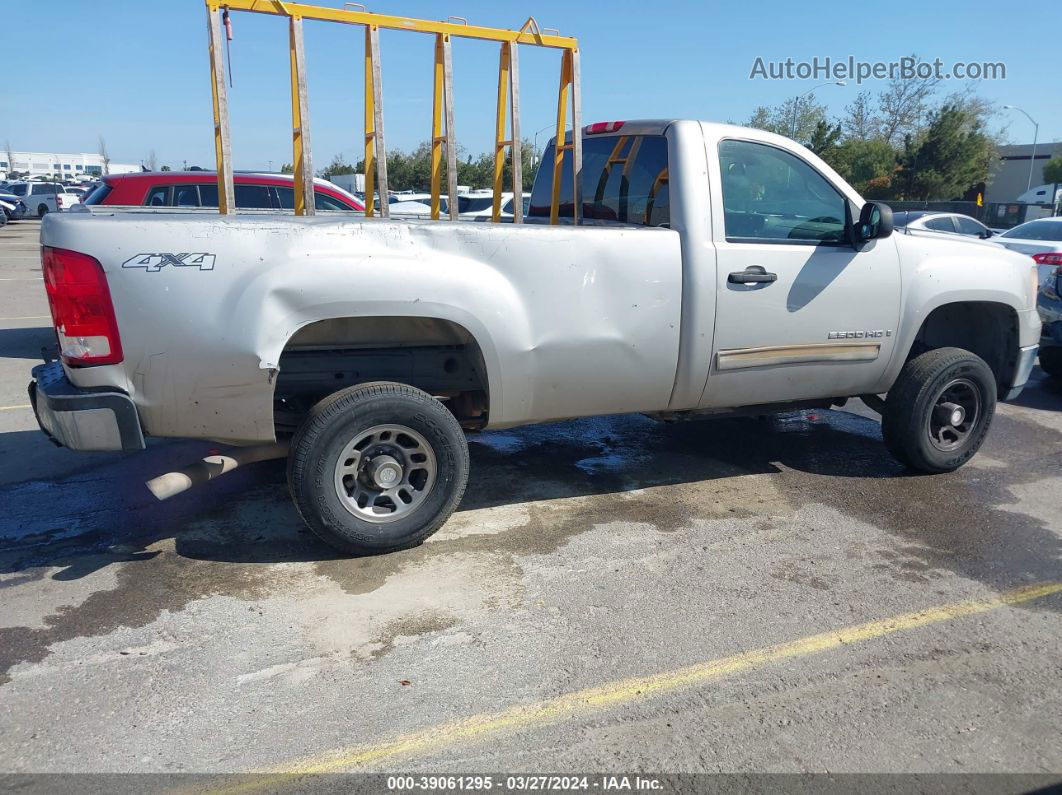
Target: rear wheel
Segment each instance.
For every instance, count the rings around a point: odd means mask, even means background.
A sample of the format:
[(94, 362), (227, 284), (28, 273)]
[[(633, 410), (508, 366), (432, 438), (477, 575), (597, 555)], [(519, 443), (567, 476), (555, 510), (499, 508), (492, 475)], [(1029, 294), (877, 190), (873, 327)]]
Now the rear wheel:
[(1062, 347), (1050, 347), (1039, 349), (1039, 363), (1042, 370), (1048, 375), (1054, 378), (1062, 378)]
[(43, 204), (38, 205), (37, 211), (38, 217), (42, 218), (49, 212), (47, 205)]
[(942, 348), (926, 352), (908, 361), (887, 396), (882, 414), (882, 435), (887, 448), (898, 461), (916, 470), (931, 473), (949, 472), (960, 467), (976, 453), (988, 432), (996, 405), (996, 386), (993, 373), (986, 363), (973, 353), (959, 348)]
[(289, 486), (297, 508), (309, 527), (325, 542), (346, 553), (360, 555), (387, 552), (415, 546), (440, 528), (456, 507), (465, 489), (469, 464), (467, 442), (457, 420), (440, 402), (421, 390), (397, 383), (380, 382), (353, 387), (336, 393), (316, 404), (293, 438), (288, 465)]

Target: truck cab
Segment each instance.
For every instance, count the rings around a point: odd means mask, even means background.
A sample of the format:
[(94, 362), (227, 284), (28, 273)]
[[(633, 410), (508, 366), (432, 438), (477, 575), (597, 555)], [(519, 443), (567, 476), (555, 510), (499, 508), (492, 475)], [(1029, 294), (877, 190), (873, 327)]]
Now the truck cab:
[[(1011, 394), (1028, 364), (1036, 319), (1021, 300), (982, 302), (1002, 277), (1019, 297), (1029, 293), (1026, 261), (1013, 259), (1017, 267), (998, 269), (999, 248), (975, 241), (923, 239), (900, 233), (860, 241), (853, 237), (865, 202), (828, 164), (792, 140), (760, 130), (698, 121), (656, 120), (594, 124), (583, 131), (582, 225), (625, 224), (670, 229), (681, 238), (683, 291), (678, 359), (670, 409), (719, 409), (763, 403), (821, 398), (825, 384), (838, 396), (886, 392), (920, 335), (920, 346), (961, 342), (991, 362), (1002, 395)], [(534, 185), (528, 221), (548, 220), (552, 175), (545, 167)], [(561, 218), (573, 218), (571, 154), (564, 152)], [(949, 288), (927, 296), (928, 283), (939, 276)], [(1019, 335), (1027, 351), (1017, 360), (1001, 351), (1017, 349)], [(551, 139), (542, 160), (551, 164), (556, 143)]]

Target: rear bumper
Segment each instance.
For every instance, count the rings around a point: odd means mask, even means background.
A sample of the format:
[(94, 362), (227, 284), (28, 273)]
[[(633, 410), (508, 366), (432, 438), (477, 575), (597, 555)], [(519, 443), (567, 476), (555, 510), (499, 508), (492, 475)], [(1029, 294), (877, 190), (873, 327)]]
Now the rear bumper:
[(1012, 400), (1019, 395), (1029, 378), (1039, 350), (1039, 345), (1034, 344), (1020, 348), (1017, 362), (1011, 386), (1003, 396), (1002, 400)]
[(88, 451), (139, 450), (145, 447), (144, 440), (135, 405), (126, 393), (113, 388), (84, 389), (74, 386), (67, 378), (60, 362), (48, 362), (32, 369), (33, 380), (28, 386), (30, 399), (40, 428), (56, 444), (75, 450)]

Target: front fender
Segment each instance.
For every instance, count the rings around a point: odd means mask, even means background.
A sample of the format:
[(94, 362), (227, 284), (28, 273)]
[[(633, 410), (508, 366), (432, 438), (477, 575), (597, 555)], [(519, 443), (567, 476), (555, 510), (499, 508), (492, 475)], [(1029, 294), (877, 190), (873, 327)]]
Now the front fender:
[(1012, 309), (1017, 318), (1019, 346), (1035, 344), (1039, 338), (1040, 327), (1034, 303), (1030, 303), (1030, 272), (1035, 266), (1030, 258), (1009, 251), (995, 244), (945, 241), (899, 234), (897, 242), (900, 251), (903, 285), (901, 314), (893, 357), (876, 391), (885, 393), (898, 376), (926, 319), (938, 308), (957, 303), (985, 303), (1000, 304)]

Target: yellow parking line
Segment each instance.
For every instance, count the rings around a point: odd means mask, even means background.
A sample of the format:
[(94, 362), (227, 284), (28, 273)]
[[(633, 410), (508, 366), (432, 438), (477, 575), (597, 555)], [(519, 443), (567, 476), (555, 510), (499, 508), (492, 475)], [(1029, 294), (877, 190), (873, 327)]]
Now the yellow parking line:
[(821, 633), (796, 640), (649, 676), (628, 679), (573, 692), (539, 702), (515, 706), (498, 712), (477, 715), (411, 732), (382, 743), (339, 750), (295, 761), (273, 770), (274, 776), (257, 777), (221, 790), (227, 792), (272, 788), (287, 776), (326, 773), (356, 768), (388, 758), (418, 753), (433, 753), (450, 746), (504, 731), (549, 723), (597, 710), (667, 693), (680, 688), (706, 683), (784, 660), (815, 654), (909, 630), (1027, 602), (1062, 592), (1062, 582), (1025, 586), (1004, 592), (993, 598), (955, 603)]
[(0, 407), (0, 411), (12, 410), (21, 409), (29, 409), (33, 407), (29, 404), (19, 404), (21, 405), (4, 406)]

